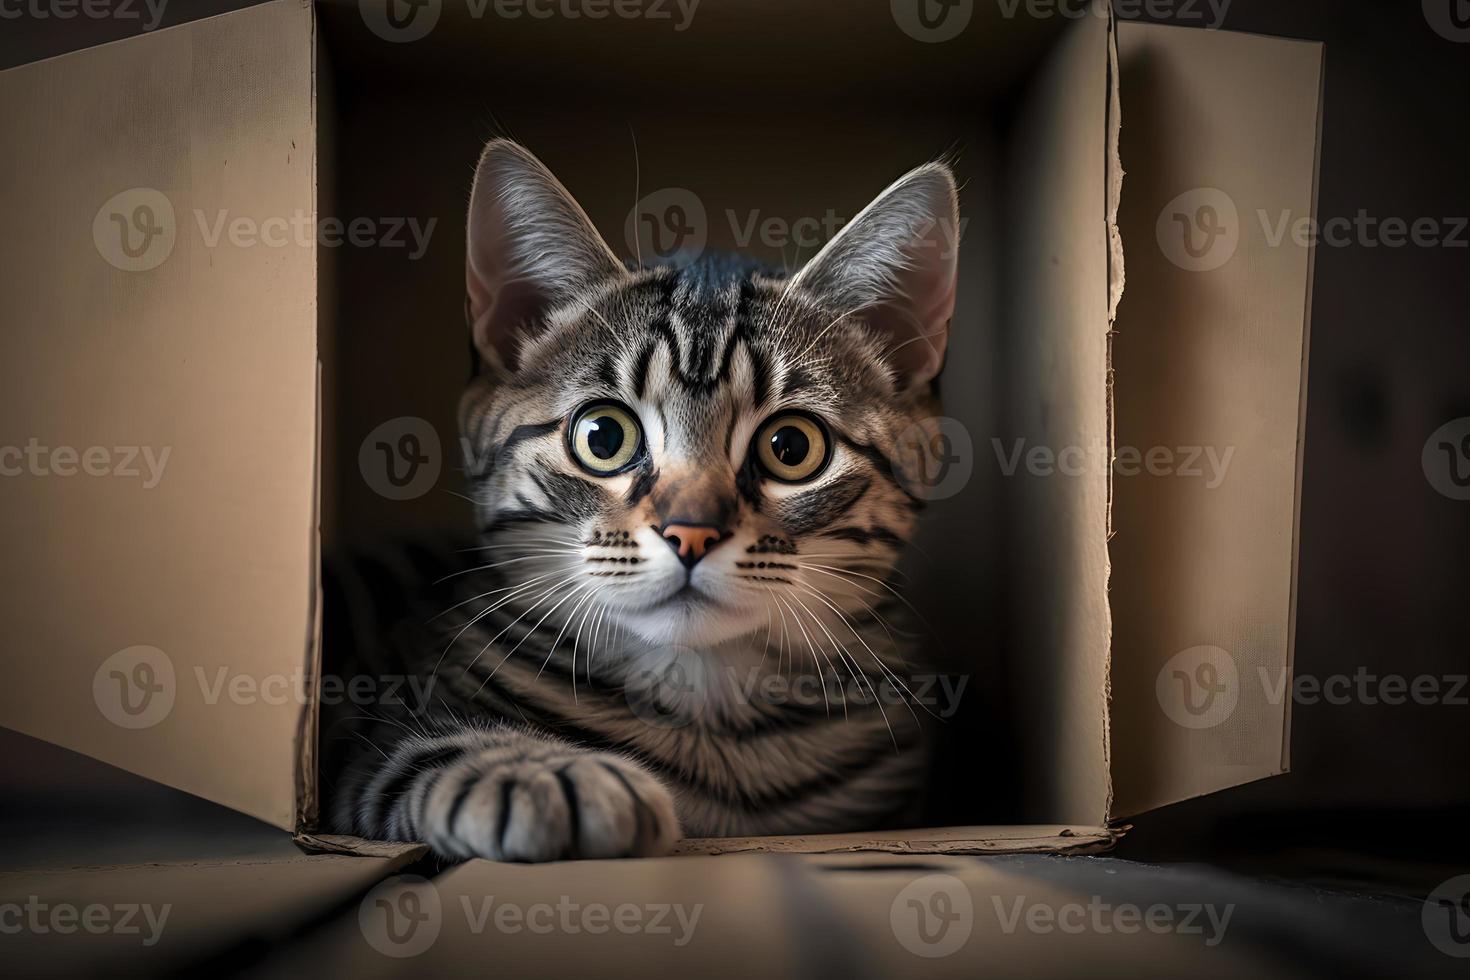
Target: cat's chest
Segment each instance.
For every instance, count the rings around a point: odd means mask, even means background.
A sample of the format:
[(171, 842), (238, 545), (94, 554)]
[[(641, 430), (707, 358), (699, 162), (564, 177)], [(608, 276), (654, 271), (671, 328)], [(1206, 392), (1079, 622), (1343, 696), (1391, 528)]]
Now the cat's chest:
[(627, 752), (663, 767), (699, 775), (700, 779), (737, 791), (754, 783), (766, 786), (817, 771), (828, 771), (846, 761), (907, 742), (917, 721), (912, 708), (860, 683), (856, 695), (829, 681), (825, 692), (819, 684), (804, 685), (799, 678), (742, 677), (732, 670), (714, 678), (631, 674), (616, 681), (566, 674), (511, 659), (498, 668), (486, 684), (470, 677), (454, 685), (457, 693), (482, 713), (553, 732), (581, 744)]

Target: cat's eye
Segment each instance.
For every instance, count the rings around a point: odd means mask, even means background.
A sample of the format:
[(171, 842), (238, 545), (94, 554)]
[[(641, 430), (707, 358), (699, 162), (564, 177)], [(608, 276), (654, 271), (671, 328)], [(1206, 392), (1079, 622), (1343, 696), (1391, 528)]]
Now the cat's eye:
[(627, 470), (641, 458), (642, 429), (632, 411), (619, 403), (603, 401), (587, 405), (573, 415), (568, 431), (568, 445), (573, 458), (587, 471), (598, 476), (611, 476)]
[(755, 439), (755, 455), (760, 468), (770, 476), (782, 482), (797, 483), (808, 481), (824, 470), (831, 458), (831, 443), (824, 426), (818, 419), (804, 413), (788, 412), (775, 415), (761, 426)]

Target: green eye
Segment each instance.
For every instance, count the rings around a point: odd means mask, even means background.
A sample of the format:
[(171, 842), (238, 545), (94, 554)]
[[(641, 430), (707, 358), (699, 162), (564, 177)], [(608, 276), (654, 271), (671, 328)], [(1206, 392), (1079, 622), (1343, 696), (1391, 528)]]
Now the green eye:
[(570, 452), (579, 465), (592, 474), (600, 476), (612, 476), (629, 468), (640, 458), (642, 446), (642, 430), (636, 418), (630, 409), (616, 402), (596, 402), (584, 407), (574, 414), (569, 428), (568, 437)]
[(788, 412), (774, 416), (761, 426), (755, 440), (756, 459), (763, 470), (772, 477), (783, 482), (798, 483), (812, 479), (824, 469), (830, 460), (831, 452), (830, 442), (824, 426), (815, 417), (801, 413)]

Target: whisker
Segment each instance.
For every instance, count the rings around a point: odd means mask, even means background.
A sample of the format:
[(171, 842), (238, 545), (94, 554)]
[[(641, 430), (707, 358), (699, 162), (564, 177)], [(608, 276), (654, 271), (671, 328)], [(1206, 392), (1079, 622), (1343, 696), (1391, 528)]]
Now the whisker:
[[(792, 613), (793, 619), (807, 641), (809, 651), (812, 655), (813, 666), (817, 670), (822, 687), (825, 709), (830, 718), (830, 701), (828, 697), (825, 680), (825, 676), (817, 659), (819, 644), (815, 644), (811, 636), (807, 631), (795, 609), (788, 606)], [(832, 666), (824, 651), (820, 651), (820, 656), (827, 662), (828, 666)], [(837, 675), (834, 667), (834, 680)], [(844, 702), (844, 714), (847, 709)]]
[(914, 613), (925, 626), (933, 633), (933, 628), (914, 605), (904, 596), (882, 580), (866, 574), (814, 564), (806, 567), (840, 574), (851, 575), (866, 579), (875, 583), (886, 589)]
[(841, 576), (845, 574), (859, 574), (846, 572), (845, 570), (830, 570), (827, 566), (823, 566), (800, 563), (799, 566), (802, 570), (813, 571), (833, 577), (860, 590), (866, 594), (878, 597), (882, 594), (849, 581)]
[[(596, 595), (594, 591), (592, 603), (588, 605), (582, 616), (575, 633), (572, 656), (572, 676), (575, 702), (575, 683), (577, 658), (583, 627), (587, 624), (588, 618), (600, 605), (596, 600)], [(590, 651), (588, 663), (584, 668), (587, 674), (588, 686), (593, 686), (590, 671)]]
[[(473, 668), (483, 654), (523, 618), (535, 610), (546, 597), (553, 594), (563, 586), (575, 580), (579, 576), (574, 574), (555, 584), (538, 595), (531, 604), (487, 642), (464, 669), (465, 676)], [(483, 682), (480, 689), (483, 689)]]
[[(453, 605), (425, 621), (425, 625), (429, 625), (458, 608), (485, 597), (518, 588), (519, 584), (492, 590), (472, 596)], [(558, 573), (556, 570), (526, 581), (532, 582)], [(569, 569), (575, 566), (567, 565), (562, 570)]]
[[(589, 584), (579, 588), (586, 593), (568, 615), (565, 623), (548, 650), (546, 658), (537, 673), (537, 680), (544, 671), (556, 649), (580, 609), (585, 606), (595, 596), (596, 584)], [(574, 703), (577, 704), (575, 653), (575, 646), (571, 668), (571, 673)], [(573, 596), (578, 593), (574, 589)]]
[[(881, 657), (867, 642), (844, 613), (819, 592), (807, 587), (807, 591), (832, 609), (857, 640), (864, 646), (880, 669), (881, 675), (890, 680), (915, 703), (919, 703), (918, 699), (897, 674), (883, 661)], [(881, 702), (870, 679), (869, 688), (882, 709)], [(912, 715), (918, 720), (909, 701), (905, 699), (905, 704)], [(925, 705), (920, 704), (928, 713), (933, 714)], [(892, 725), (889, 725), (889, 734), (893, 737)], [(895, 749), (899, 748), (894, 737)], [(887, 725), (886, 711), (883, 717)]]
[(578, 547), (581, 543), (571, 540), (536, 539), (517, 542), (481, 545), (457, 550), (461, 553), (494, 550), (523, 550), (528, 546), (540, 547), (563, 546), (570, 549)]
[(437, 672), (449, 650), (453, 648), (463, 634), (484, 617), (495, 611), (525, 592), (533, 589), (547, 578), (553, 577), (560, 572), (556, 571), (539, 576), (522, 584), (509, 594), (491, 604), (477, 614), (459, 630), (446, 646), (435, 666), (430, 678), (437, 677)]
[(515, 563), (547, 557), (556, 557), (566, 555), (577, 555), (581, 552), (569, 551), (540, 551), (526, 554), (522, 556), (455, 572), (444, 576), (432, 583), (436, 586), (451, 579), (476, 572), (485, 571)]
[[(792, 594), (791, 598), (799, 604), (807, 613), (815, 625), (819, 627), (833, 645), (833, 651), (844, 664), (844, 666), (848, 666), (848, 659), (845, 655), (845, 647), (839, 643), (826, 626), (799, 597)], [(844, 718), (848, 718), (847, 695), (844, 690), (842, 702)], [(858, 673), (855, 662), (851, 665), (854, 670), (854, 677)], [(841, 679), (833, 666), (834, 678)]]

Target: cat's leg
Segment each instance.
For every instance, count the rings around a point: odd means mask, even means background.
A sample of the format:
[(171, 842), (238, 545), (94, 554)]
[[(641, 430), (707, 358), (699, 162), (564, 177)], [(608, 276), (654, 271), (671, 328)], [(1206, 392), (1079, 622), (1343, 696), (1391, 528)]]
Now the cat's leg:
[(658, 780), (630, 759), (510, 727), (489, 729), (463, 728), (442, 735), (404, 737), (384, 756), (374, 751), (359, 757), (345, 776), (332, 806), (332, 821), (337, 831), (377, 839), (427, 842), (441, 856), (535, 862), (572, 858), (606, 858), (665, 854), (681, 836), (672, 796)]

